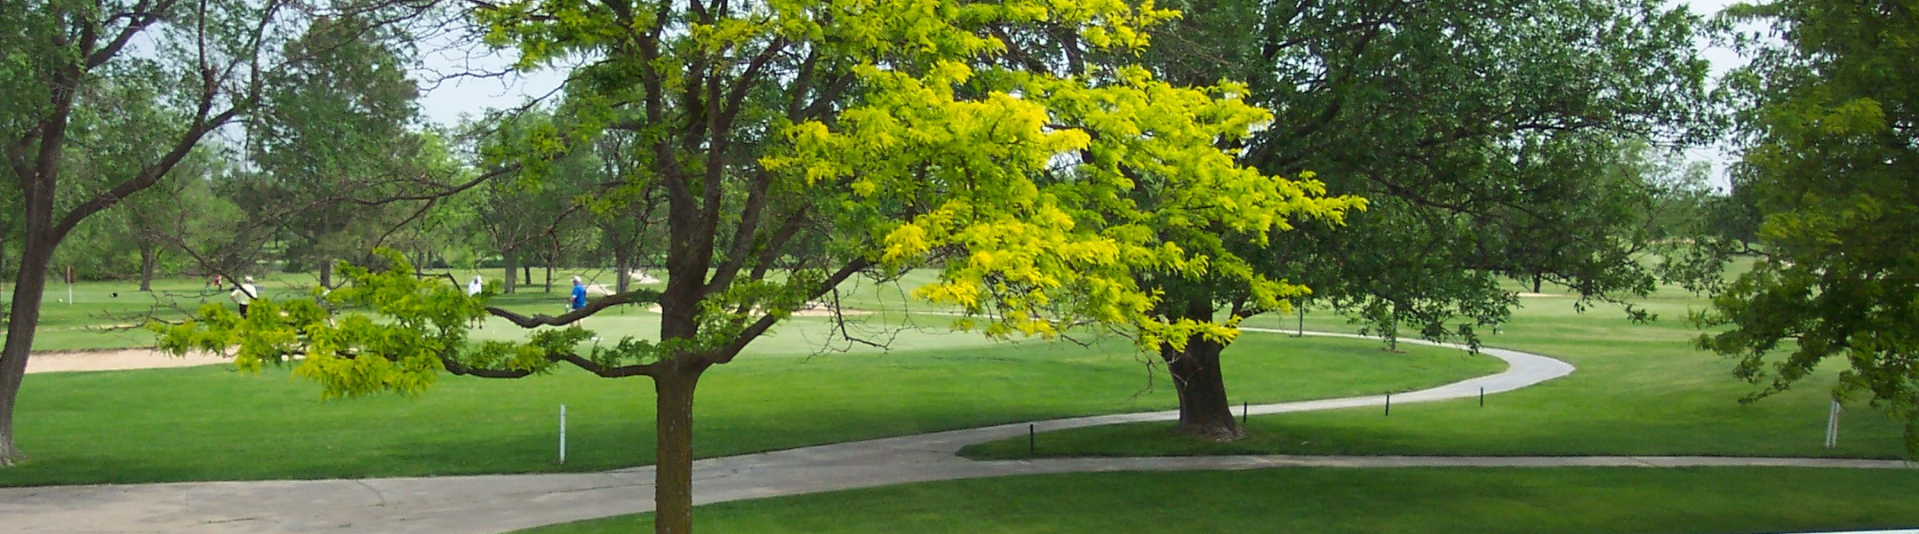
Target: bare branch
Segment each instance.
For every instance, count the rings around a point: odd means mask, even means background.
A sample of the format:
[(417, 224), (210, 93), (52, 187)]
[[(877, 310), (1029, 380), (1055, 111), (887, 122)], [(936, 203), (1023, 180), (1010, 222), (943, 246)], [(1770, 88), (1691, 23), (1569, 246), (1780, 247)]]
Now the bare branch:
[[(769, 314), (761, 317), (745, 329), (731, 341), (715, 353), (713, 363), (728, 363), (750, 343), (778, 323), (780, 319), (773, 315)], [(850, 262), (831, 275), (817, 288), (808, 295), (806, 300), (816, 299), (856, 274), (871, 267), (872, 263), (864, 259), (857, 259)]]

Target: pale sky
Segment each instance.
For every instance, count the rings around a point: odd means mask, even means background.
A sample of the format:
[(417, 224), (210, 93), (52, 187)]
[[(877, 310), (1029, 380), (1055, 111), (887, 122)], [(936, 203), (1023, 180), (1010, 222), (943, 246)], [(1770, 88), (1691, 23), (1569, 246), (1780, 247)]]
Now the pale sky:
[[(478, 79), (468, 78), (451, 79), (429, 86), (420, 104), (427, 121), (449, 126), (457, 123), (462, 115), (481, 116), (488, 108), (507, 108), (521, 105), (529, 98), (550, 93), (560, 85), (564, 75), (552, 70), (524, 74), (511, 74), (504, 77)], [(473, 70), (504, 70), (513, 61), (507, 53), (491, 53), (484, 50), (464, 51), (428, 51), (423, 61), (428, 69), (441, 69), (449, 72)], [(1715, 76), (1743, 64), (1743, 60), (1730, 49), (1707, 47), (1703, 55), (1712, 62)], [(1724, 162), (1730, 158), (1715, 148), (1696, 148), (1688, 151), (1689, 158), (1713, 162), (1717, 184), (1724, 185)], [(1709, 16), (1740, 0), (1675, 0), (1691, 7), (1693, 12)]]
[[(1716, 146), (1692, 148), (1686, 151), (1688, 158), (1710, 162), (1713, 166), (1713, 184), (1723, 191), (1730, 189), (1730, 181), (1727, 175), (1727, 164), (1737, 157), (1729, 152), (1729, 147)], [(1717, 78), (1730, 70), (1744, 65), (1747, 61), (1729, 48), (1723, 47), (1705, 46), (1711, 43), (1701, 43), (1704, 48), (1702, 55), (1712, 63), (1714, 77)], [(1689, 6), (1693, 12), (1710, 17), (1726, 6), (1739, 3), (1743, 0), (1680, 0)]]

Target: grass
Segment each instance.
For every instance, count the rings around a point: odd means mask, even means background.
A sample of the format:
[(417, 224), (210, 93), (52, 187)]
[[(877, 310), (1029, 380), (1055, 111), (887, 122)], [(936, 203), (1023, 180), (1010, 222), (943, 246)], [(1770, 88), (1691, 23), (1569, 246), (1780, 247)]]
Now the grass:
[[(112, 329), (108, 327), (133, 325), (150, 312), (163, 319), (173, 320), (185, 316), (172, 308), (174, 304), (187, 309), (197, 308), (201, 302), (229, 302), (225, 293), (206, 286), (205, 280), (174, 278), (154, 280), (152, 293), (139, 292), (137, 281), (91, 281), (74, 284), (71, 303), (67, 302), (68, 287), (55, 279), (51, 280), (45, 293), (34, 341), (34, 351), (93, 350), (153, 346), (154, 334), (142, 329)], [(302, 293), (292, 278), (261, 277), (257, 285), (267, 298), (280, 298)], [(0, 292), (0, 301), (10, 302), (14, 295), (10, 284), (6, 292)], [(0, 341), (6, 335), (0, 331)]]
[[(1309, 532), (1321, 534), (1425, 533), (1562, 534), (1779, 532), (1875, 529), (1919, 524), (1919, 501), (1908, 496), (1919, 489), (1919, 472), (1732, 468), (1690, 469), (1581, 468), (1489, 469), (1294, 469), (1223, 472), (1067, 474), (937, 482), (707, 505), (696, 511), (696, 527), (706, 533), (1010, 533)], [(521, 534), (586, 534), (650, 531), (650, 515), (642, 514), (536, 528)]]
[[(19, 443), (28, 455), (26, 464), (0, 471), (0, 486), (178, 481), (402, 476), (599, 470), (652, 463), (652, 390), (645, 379), (609, 380), (570, 370), (518, 381), (447, 377), (419, 398), (379, 397), (331, 402), (318, 402), (318, 386), (275, 369), (258, 376), (238, 375), (225, 365), (198, 368), (33, 375), (23, 385), (16, 421)], [(1130, 345), (1115, 340), (1084, 347), (1068, 344), (993, 344), (974, 335), (907, 332), (901, 350), (885, 353), (869, 350), (814, 356), (809, 340), (824, 337), (825, 321), (799, 320), (751, 347), (736, 363), (715, 368), (703, 379), (696, 408), (696, 455), (709, 457), (1045, 418), (1172, 408), (1176, 403), (1170, 387), (1148, 389), (1148, 374)], [(1341, 396), (1427, 386), (1495, 372), (1503, 363), (1441, 348), (1389, 354), (1364, 341), (1249, 335), (1234, 347), (1228, 373), (1250, 402)], [(568, 464), (555, 465), (557, 411), (560, 404), (568, 405)]]
[[(1642, 303), (1663, 318), (1649, 326), (1632, 324), (1615, 311), (1602, 309), (1576, 314), (1570, 298), (1529, 298), (1503, 333), (1489, 337), (1487, 344), (1537, 352), (1570, 361), (1578, 368), (1574, 375), (1522, 390), (1488, 397), (1484, 409), (1474, 399), (1395, 406), (1389, 418), (1374, 408), (1253, 417), (1248, 440), (1222, 444), (1191, 439), (1168, 432), (1166, 424), (1140, 424), (1059, 431), (1039, 436), (1042, 456), (1110, 456), (1230, 454), (1475, 455), (1694, 455), (1898, 458), (1903, 456), (1902, 426), (1876, 409), (1853, 404), (1842, 417), (1838, 448), (1822, 448), (1830, 397), (1842, 361), (1782, 394), (1744, 405), (1737, 401), (1758, 388), (1730, 376), (1733, 362), (1692, 348), (1688, 341), (1699, 334), (1682, 318), (1689, 309), (1705, 306), (1703, 301), (1670, 290)], [(971, 446), (961, 453), (972, 458), (1025, 458), (1024, 439)], [(1344, 325), (1324, 313), (1308, 316), (1308, 329), (1341, 329)], [(1229, 392), (1245, 386), (1228, 381)]]

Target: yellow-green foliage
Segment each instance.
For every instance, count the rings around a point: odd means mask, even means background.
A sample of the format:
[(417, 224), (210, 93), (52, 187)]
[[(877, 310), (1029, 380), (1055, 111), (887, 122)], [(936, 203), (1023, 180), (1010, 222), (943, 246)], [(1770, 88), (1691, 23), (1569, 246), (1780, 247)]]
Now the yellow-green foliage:
[(1222, 245), (1222, 234), (1239, 234), (1261, 244), (1269, 232), (1289, 229), (1288, 218), (1313, 217), (1337, 221), (1364, 203), (1356, 198), (1326, 198), (1323, 186), (1306, 175), (1297, 180), (1266, 176), (1239, 164), (1215, 143), (1241, 140), (1271, 115), (1236, 98), (1245, 89), (1232, 84), (1201, 88), (1176, 88), (1132, 67), (1103, 82), (987, 67), (980, 72), (958, 61), (942, 61), (918, 75), (870, 66), (858, 70), (869, 94), (839, 116), (837, 128), (815, 121), (792, 126), (787, 132), (791, 153), (763, 160), (769, 168), (794, 174), (809, 184), (848, 184), (843, 201), (856, 214), (866, 206), (927, 205), (930, 209), (905, 220), (868, 220), (878, 259), (893, 267), (915, 266), (930, 257), (943, 258), (941, 280), (917, 289), (914, 296), (993, 318), (982, 326), (969, 319), (957, 323), (962, 328), (980, 327), (989, 335), (1056, 335), (1063, 319), (1140, 325), (1143, 345), (1166, 339), (1181, 343), (1194, 332), (1225, 340), (1232, 336), (1232, 324), (1157, 321), (1147, 313), (1157, 296), (1135, 283), (1137, 271), (1230, 277), (1248, 284), (1261, 306), (1279, 308), (1306, 288), (1264, 278)]
[[(1332, 197), (1310, 176), (1270, 177), (1236, 163), (1233, 149), (1272, 115), (1241, 100), (1245, 86), (1175, 87), (1126, 62), (1147, 46), (1148, 27), (1179, 15), (1146, 2), (1114, 0), (774, 0), (756, 4), (604, 3), (579, 0), (512, 0), (475, 11), (492, 45), (517, 47), (524, 67), (542, 65), (570, 55), (596, 58), (575, 72), (567, 95), (575, 120), (517, 124), (480, 152), (488, 163), (517, 163), (522, 181), (537, 182), (555, 157), (622, 119), (643, 143), (633, 156), (644, 163), (627, 181), (706, 190), (713, 198), (731, 198), (759, 179), (785, 203), (808, 206), (810, 228), (828, 228), (809, 249), (772, 251), (805, 256), (805, 269), (739, 278), (700, 294), (696, 333), (654, 341), (629, 339), (585, 357), (605, 366), (732, 351), (761, 316), (779, 319), (823, 289), (829, 273), (868, 261), (890, 270), (937, 267), (939, 279), (913, 291), (918, 298), (967, 311), (955, 326), (995, 336), (1053, 336), (1071, 325), (1090, 322), (1137, 326), (1143, 347), (1201, 336), (1230, 340), (1236, 325), (1193, 320), (1160, 321), (1151, 313), (1160, 295), (1139, 282), (1141, 276), (1227, 279), (1249, 286), (1256, 305), (1277, 310), (1306, 288), (1266, 278), (1224, 245), (1225, 241), (1260, 243), (1298, 217), (1339, 221), (1360, 199)], [(468, 299), (448, 281), (414, 278), (391, 253), (392, 270), (377, 273), (348, 269), (349, 288), (327, 298), (386, 318), (265, 313), (242, 324), (211, 309), (204, 321), (163, 329), (169, 350), (240, 346), (238, 358), (249, 367), (300, 350), (308, 358), (299, 373), (320, 380), (332, 395), (417, 391), (429, 385), (437, 365), (539, 372), (590, 334), (578, 329), (541, 332), (530, 343), (465, 343), (465, 327), (493, 292)], [(1013, 58), (1014, 34), (1070, 48), (1063, 56)], [(670, 209), (704, 216), (728, 207), (676, 193)], [(713, 276), (707, 264), (686, 264), (672, 279)], [(581, 204), (603, 210), (613, 205), (582, 197)], [(712, 232), (678, 240), (716, 240)]]
[(574, 345), (592, 334), (579, 328), (539, 331), (526, 343), (485, 343), (468, 347), (464, 340), (472, 320), (485, 316), (485, 302), (498, 292), (492, 285), (477, 297), (469, 297), (449, 279), (416, 277), (410, 264), (395, 251), (380, 251), (389, 268), (378, 273), (343, 262), (338, 269), (347, 283), (336, 291), (315, 290), (310, 299), (292, 299), (283, 303), (267, 299), (254, 300), (246, 318), (215, 303), (202, 308), (197, 318), (173, 325), (157, 323), (148, 326), (160, 334), (159, 348), (175, 354), (198, 351), (232, 355), (240, 369), (257, 372), (265, 363), (283, 364), (302, 359), (294, 373), (321, 383), (326, 397), (355, 396), (386, 392), (413, 394), (428, 388), (444, 367), (443, 359), (474, 367), (542, 371), (552, 364), (547, 355), (556, 351), (571, 352)]

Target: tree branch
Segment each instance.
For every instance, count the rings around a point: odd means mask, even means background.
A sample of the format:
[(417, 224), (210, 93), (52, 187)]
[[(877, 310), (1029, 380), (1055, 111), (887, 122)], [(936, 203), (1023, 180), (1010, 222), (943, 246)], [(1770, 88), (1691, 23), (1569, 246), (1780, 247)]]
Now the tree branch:
[[(112, 206), (131, 195), (156, 183), (192, 150), (204, 135), (223, 125), (238, 113), (239, 107), (230, 107), (220, 113), (196, 122), (160, 161), (143, 169), (133, 177), (69, 211), (59, 222), (53, 230), (55, 236), (64, 236), (87, 217)], [(200, 105), (200, 116), (206, 117), (212, 105), (213, 93), (202, 94)]]
[(125, 18), (129, 21), (127, 26), (104, 47), (91, 53), (86, 60), (86, 68), (90, 70), (104, 65), (120, 52), (132, 39), (146, 28), (161, 18), (160, 14), (169, 10), (176, 1), (169, 0), (149, 9), (143, 9), (138, 5), (132, 12), (116, 15), (112, 18)]
[[(660, 368), (659, 363), (608, 367), (592, 361), (573, 353), (547, 355), (548, 361), (569, 363), (603, 378), (619, 378), (635, 376), (654, 376)], [(521, 378), (533, 374), (534, 370), (479, 368), (468, 366), (450, 358), (441, 357), (442, 367), (452, 374), (485, 378), (499, 378), (506, 379)]]
[(712, 294), (723, 290), (731, 284), (737, 273), (745, 263), (753, 241), (759, 229), (761, 216), (768, 201), (766, 197), (772, 178), (772, 173), (763, 168), (759, 168), (753, 181), (750, 185), (748, 195), (741, 213), (741, 219), (735, 230), (731, 246), (705, 290), (705, 294)]
[[(750, 343), (778, 323), (780, 319), (770, 313), (762, 316), (714, 354), (712, 362), (721, 364), (730, 362)], [(861, 258), (852, 261), (830, 276), (804, 300), (810, 301), (823, 295), (856, 274), (872, 266), (871, 261)]]
[(609, 307), (632, 303), (647, 303), (658, 302), (661, 293), (657, 290), (649, 289), (641, 289), (590, 300), (587, 305), (579, 309), (557, 316), (538, 314), (529, 317), (498, 307), (489, 306), (485, 310), (493, 316), (504, 318), (517, 325), (526, 328), (532, 328), (542, 326), (559, 326), (568, 325), (595, 314)]

